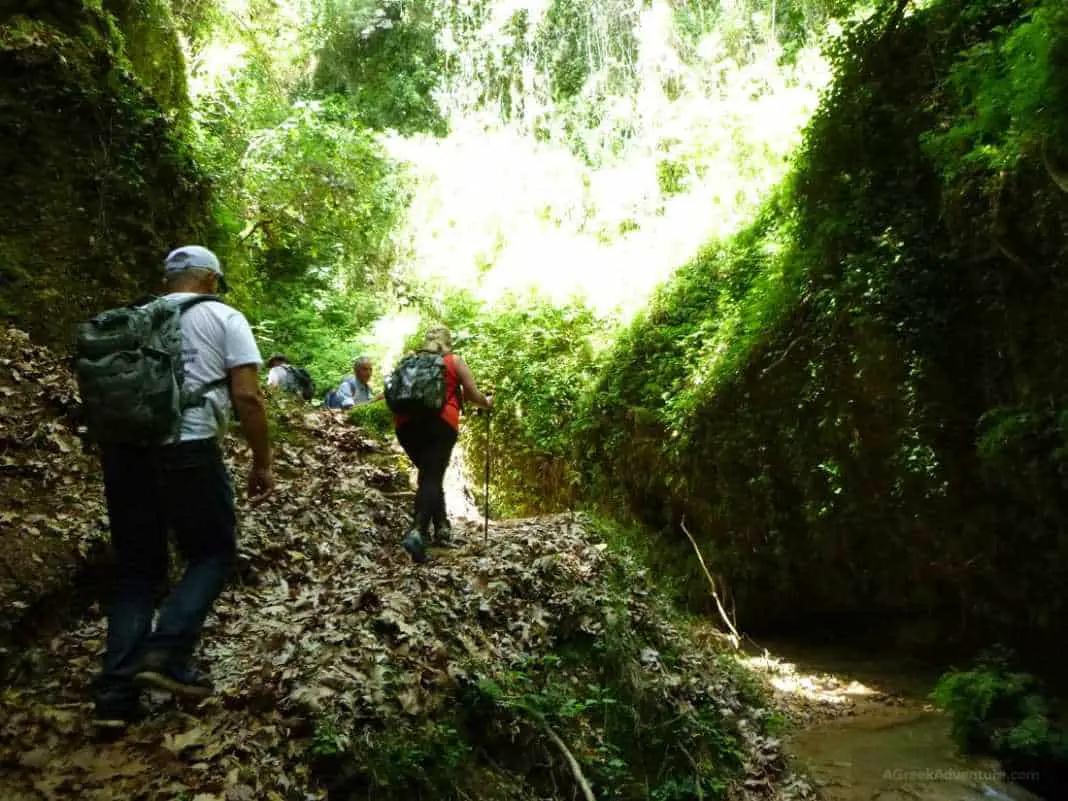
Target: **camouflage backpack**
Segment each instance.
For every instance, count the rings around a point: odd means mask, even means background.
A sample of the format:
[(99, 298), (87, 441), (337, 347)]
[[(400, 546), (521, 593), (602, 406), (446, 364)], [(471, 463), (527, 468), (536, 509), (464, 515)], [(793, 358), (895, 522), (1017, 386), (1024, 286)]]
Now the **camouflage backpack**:
[(384, 394), (387, 405), (395, 414), (412, 415), (431, 415), (439, 413), (446, 403), (445, 361), (443, 355), (427, 352), (417, 352), (403, 358), (391, 374), (386, 377), (384, 384)]
[(210, 295), (200, 295), (178, 303), (158, 298), (143, 304), (108, 310), (76, 326), (74, 368), (84, 408), (89, 435), (93, 440), (104, 443), (159, 444), (180, 431), (182, 413), (185, 409), (203, 404), (209, 391), (228, 382), (225, 377), (189, 391), (186, 387), (180, 319), (183, 312), (200, 303), (220, 299)]

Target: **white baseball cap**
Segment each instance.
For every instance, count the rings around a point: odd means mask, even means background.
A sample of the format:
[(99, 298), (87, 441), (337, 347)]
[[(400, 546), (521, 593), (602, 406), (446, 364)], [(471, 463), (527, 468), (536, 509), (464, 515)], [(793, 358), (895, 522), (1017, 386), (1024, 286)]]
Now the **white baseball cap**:
[(191, 245), (178, 248), (169, 253), (164, 261), (165, 274), (169, 275), (191, 269), (207, 270), (216, 274), (219, 278), (219, 293), (226, 293), (229, 288), (227, 284), (219, 261), (213, 252), (199, 245)]

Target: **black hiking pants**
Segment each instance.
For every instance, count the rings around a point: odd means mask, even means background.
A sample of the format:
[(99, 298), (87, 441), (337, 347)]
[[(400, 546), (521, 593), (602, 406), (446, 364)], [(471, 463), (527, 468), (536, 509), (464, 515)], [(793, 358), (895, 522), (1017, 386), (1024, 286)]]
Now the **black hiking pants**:
[[(103, 447), (101, 456), (116, 572), (116, 585), (108, 616), (108, 630), (102, 673), (94, 688), (97, 704), (122, 705), (137, 695), (132, 681), (143, 655), (149, 651), (162, 653), (170, 665), (179, 670), (188, 665), (206, 617), (232, 571), (236, 555), (236, 524), (233, 490), (215, 438), (155, 447), (112, 445)], [(161, 603), (157, 623), (152, 627), (157, 599), (168, 577), (168, 532), (173, 532), (178, 552), (188, 564), (182, 577)]]
[(428, 534), (432, 522), (439, 532), (447, 520), (443, 482), (458, 435), (455, 429), (439, 417), (408, 420), (396, 429), (398, 440), (418, 471), (418, 477), (414, 513), (415, 526), (423, 536)]

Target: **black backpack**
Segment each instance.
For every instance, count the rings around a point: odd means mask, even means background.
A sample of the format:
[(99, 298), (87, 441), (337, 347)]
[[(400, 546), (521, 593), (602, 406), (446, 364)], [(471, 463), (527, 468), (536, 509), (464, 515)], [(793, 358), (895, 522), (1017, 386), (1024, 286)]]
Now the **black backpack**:
[(303, 368), (290, 365), (285, 365), (287, 372), (296, 380), (300, 394), (305, 401), (311, 400), (315, 395), (315, 385), (309, 373)]

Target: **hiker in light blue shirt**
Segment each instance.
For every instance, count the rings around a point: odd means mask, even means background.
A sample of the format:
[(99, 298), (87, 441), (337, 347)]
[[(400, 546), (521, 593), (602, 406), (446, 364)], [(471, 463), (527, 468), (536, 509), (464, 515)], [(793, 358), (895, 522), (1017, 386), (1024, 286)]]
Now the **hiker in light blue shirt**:
[(353, 362), (353, 374), (342, 381), (337, 393), (341, 409), (349, 409), (357, 405), (383, 399), (382, 393), (375, 395), (369, 384), (373, 371), (370, 358), (362, 355)]

